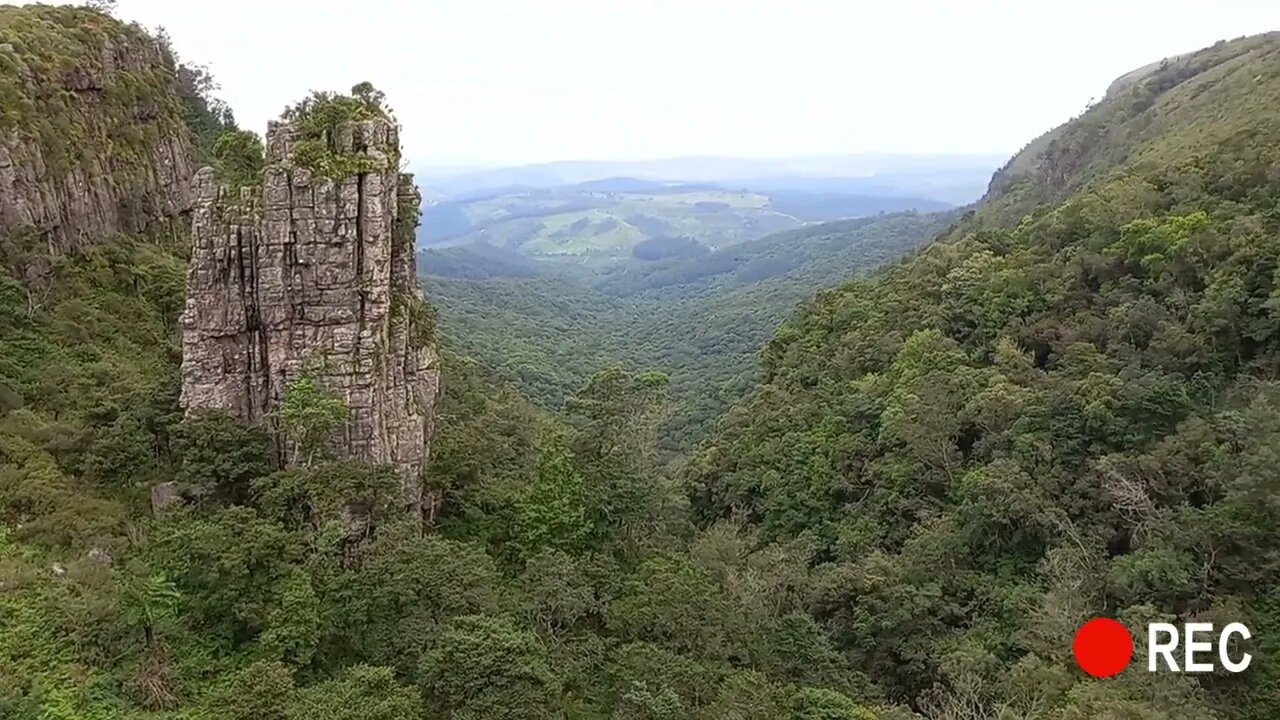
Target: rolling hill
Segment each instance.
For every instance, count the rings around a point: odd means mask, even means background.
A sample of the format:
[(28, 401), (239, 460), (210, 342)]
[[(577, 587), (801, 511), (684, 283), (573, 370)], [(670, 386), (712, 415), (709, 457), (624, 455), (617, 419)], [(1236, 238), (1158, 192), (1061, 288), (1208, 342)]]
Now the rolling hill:
[(553, 188), (508, 187), (467, 194), (457, 199), (440, 201), (425, 208), (419, 240), (424, 247), (444, 247), (482, 243), (536, 257), (558, 257), (584, 261), (618, 261), (639, 253), (654, 253), (670, 246), (715, 249), (824, 221), (908, 210), (931, 211), (949, 208), (950, 204), (921, 197), (897, 197), (797, 190), (754, 191), (713, 184), (670, 184), (632, 178), (609, 178)]

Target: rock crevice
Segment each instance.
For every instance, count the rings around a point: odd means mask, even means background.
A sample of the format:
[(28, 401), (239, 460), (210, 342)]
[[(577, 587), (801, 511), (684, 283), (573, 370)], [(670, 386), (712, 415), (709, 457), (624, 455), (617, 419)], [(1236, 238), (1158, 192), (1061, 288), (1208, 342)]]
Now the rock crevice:
[(301, 463), (297, 451), (279, 430), (275, 416), (291, 383), (306, 374), (343, 399), (349, 412), (345, 423), (330, 440), (336, 455), (394, 467), (403, 481), (406, 503), (412, 512), (422, 512), (422, 476), (428, 450), (438, 380), (438, 360), (433, 343), (415, 336), (410, 307), (422, 301), (412, 248), (419, 196), (410, 176), (400, 174), (392, 158), (377, 148), (398, 148), (397, 128), (390, 121), (380, 118), (354, 122), (335, 133), (336, 151), (367, 158), (360, 171), (336, 179), (321, 176), (296, 161), (292, 150), (298, 133), (290, 122), (275, 122), (268, 129), (266, 166), (261, 189), (232, 189), (220, 183), (211, 168), (201, 169), (194, 178), (193, 245), (183, 326), (182, 404), (189, 412), (212, 409), (265, 425), (276, 434), (280, 459), (285, 466)]

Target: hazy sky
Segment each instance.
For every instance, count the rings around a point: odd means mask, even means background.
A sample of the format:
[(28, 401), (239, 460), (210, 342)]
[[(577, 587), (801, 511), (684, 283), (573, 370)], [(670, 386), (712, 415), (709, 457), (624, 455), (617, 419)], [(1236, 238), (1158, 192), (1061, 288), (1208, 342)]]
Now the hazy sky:
[(1162, 57), (1196, 49), (1220, 39), (1280, 29), (1280, 2), (1267, 0), (524, 0), (119, 0), (118, 16), (168, 29), (184, 59), (209, 65), (242, 124), (258, 131), (287, 104), (313, 89), (345, 89), (366, 78), (385, 91), (404, 127), (405, 150), (415, 164), (513, 164), (568, 159), (636, 159), (695, 154), (760, 157), (868, 151), (943, 152), (1013, 152), (1037, 134), (1077, 113), (1117, 75)]

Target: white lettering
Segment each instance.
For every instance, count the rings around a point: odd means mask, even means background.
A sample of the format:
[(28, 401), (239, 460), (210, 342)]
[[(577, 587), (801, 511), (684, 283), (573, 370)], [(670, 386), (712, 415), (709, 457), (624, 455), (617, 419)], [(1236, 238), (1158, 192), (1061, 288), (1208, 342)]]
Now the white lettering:
[[(1148, 627), (1148, 670), (1155, 673), (1158, 669), (1157, 664), (1157, 656), (1163, 656), (1168, 667), (1172, 672), (1178, 672), (1179, 669), (1173, 654), (1179, 643), (1179, 631), (1175, 625), (1164, 623), (1151, 623)], [(1162, 635), (1168, 640), (1162, 641), (1158, 639)]]
[(1229, 637), (1233, 635), (1239, 635), (1242, 639), (1247, 640), (1251, 638), (1251, 634), (1247, 627), (1240, 623), (1230, 623), (1223, 630), (1220, 636), (1218, 645), (1220, 661), (1223, 667), (1230, 672), (1235, 673), (1241, 672), (1248, 668), (1252, 658), (1251, 654), (1243, 652), (1242, 659), (1238, 662), (1233, 662), (1228, 654)]
[(1208, 641), (1199, 641), (1195, 639), (1198, 634), (1213, 633), (1213, 625), (1209, 623), (1187, 623), (1185, 627), (1185, 659), (1184, 668), (1185, 672), (1212, 672), (1214, 668), (1212, 662), (1198, 662), (1194, 659), (1196, 654), (1213, 651), (1213, 644)]

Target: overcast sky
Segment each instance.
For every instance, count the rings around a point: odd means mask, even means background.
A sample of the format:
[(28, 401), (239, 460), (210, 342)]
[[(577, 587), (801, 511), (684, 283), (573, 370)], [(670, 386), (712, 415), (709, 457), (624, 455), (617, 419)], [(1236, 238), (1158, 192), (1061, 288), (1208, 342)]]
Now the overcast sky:
[(765, 157), (870, 151), (913, 152), (1012, 152), (1041, 132), (1077, 113), (1116, 76), (1148, 62), (1241, 35), (1280, 29), (1280, 3), (1275, 0), (497, 0), (119, 0), (118, 16), (168, 29), (184, 59), (210, 66), (242, 125), (261, 132), (267, 120), (311, 89), (345, 89), (366, 78), (385, 91), (404, 127), (405, 150), (414, 164), (515, 164), (568, 159), (644, 159), (696, 154)]

